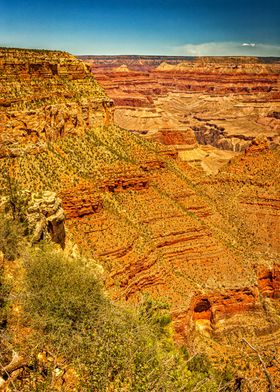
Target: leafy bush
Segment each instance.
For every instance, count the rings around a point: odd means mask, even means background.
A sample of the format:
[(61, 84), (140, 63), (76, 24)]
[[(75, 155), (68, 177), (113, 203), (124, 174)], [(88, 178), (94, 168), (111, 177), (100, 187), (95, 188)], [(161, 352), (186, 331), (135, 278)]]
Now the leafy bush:
[(7, 360), (7, 358), (10, 354), (10, 350), (9, 343), (7, 338), (6, 329), (8, 321), (9, 301), (8, 299), (10, 294), (11, 286), (4, 277), (4, 270), (3, 266), (0, 260), (0, 348), (1, 346), (0, 353), (0, 366)]
[(26, 211), (26, 198), (27, 194), (23, 192), (19, 185), (18, 181), (14, 177), (10, 175), (10, 168), (11, 164), (9, 160), (6, 166), (3, 171), (3, 176), (1, 180), (2, 189), (1, 193), (5, 196), (6, 202), (5, 211), (11, 215), (13, 220), (23, 223), (25, 222), (26, 216), (25, 209)]
[(0, 217), (0, 250), (4, 255), (6, 260), (13, 260), (17, 258), (20, 254), (22, 249), (24, 228), (20, 222), (14, 220), (8, 216), (1, 212)]
[[(0, 194), (0, 200), (2, 203), (0, 215), (0, 251), (3, 253), (6, 260), (13, 260), (19, 257), (22, 248), (23, 238), (26, 231), (26, 216), (25, 212), (26, 208), (26, 194), (23, 193), (15, 179), (10, 174), (10, 162), (8, 162), (8, 166), (3, 169), (3, 175), (0, 179), (0, 184), (2, 188)], [(1, 195), (4, 198), (1, 200)]]
[(189, 361), (188, 366), (189, 370), (194, 371), (199, 371), (203, 373), (209, 373), (211, 366), (210, 362), (206, 354), (202, 353), (203, 354), (196, 355), (192, 358)]
[[(23, 304), (28, 317), (27, 321), (35, 333), (29, 340), (29, 350), (34, 359), (44, 350), (52, 352), (55, 357), (59, 357), (75, 370), (82, 391), (162, 391), (191, 390), (201, 379), (208, 389), (200, 389), (207, 391), (214, 390), (215, 382), (207, 378), (199, 371), (191, 373), (188, 368), (184, 357), (169, 338), (166, 328), (170, 323), (165, 305), (147, 298), (139, 308), (125, 307), (111, 302), (106, 296), (94, 272), (94, 265), (83, 259), (78, 260), (66, 257), (61, 251), (53, 251), (48, 244), (34, 250), (26, 258), (26, 272)], [(37, 381), (37, 385), (44, 382), (44, 390), (53, 390), (49, 375), (53, 369), (50, 368), (42, 382), (41, 374)]]
[(164, 302), (159, 301), (155, 301), (153, 298), (148, 295), (144, 295), (142, 302), (140, 305), (139, 311), (141, 319), (148, 324), (154, 325), (153, 326), (159, 335), (163, 335), (168, 336), (169, 331), (165, 328), (170, 325), (171, 321), (171, 315), (169, 311), (169, 305)]

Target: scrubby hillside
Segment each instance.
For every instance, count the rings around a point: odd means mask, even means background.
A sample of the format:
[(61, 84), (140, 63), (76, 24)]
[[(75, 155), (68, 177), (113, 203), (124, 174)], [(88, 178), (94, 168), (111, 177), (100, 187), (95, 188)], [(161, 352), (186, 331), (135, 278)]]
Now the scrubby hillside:
[[(80, 112), (83, 120), (72, 121), (73, 97), (58, 94), (51, 106), (56, 108), (64, 130), (49, 138), (40, 130), (33, 139), (26, 125), (9, 140), (10, 130), (16, 129), (10, 119), (43, 116), (51, 130), (57, 129), (57, 122), (45, 116), (51, 105), (38, 98), (38, 108), (29, 114), (29, 109), (2, 105), (4, 145), (0, 166), (3, 176), (1, 183), (6, 199), (13, 201), (13, 183), (18, 188), (17, 195), (36, 193), (32, 200), (43, 198), (46, 191), (56, 193), (61, 198), (65, 216), (66, 237), (64, 251), (49, 249), (29, 250), (27, 255), (20, 249), (14, 254), (15, 262), (9, 262), (4, 254), (5, 277), (12, 276), (14, 281), (9, 295), (3, 294), (10, 304), (8, 316), (2, 324), (8, 351), (3, 363), (8, 363), (10, 350), (17, 345), (21, 354), (27, 355), (29, 361), (19, 379), (21, 388), (29, 388), (32, 377), (51, 391), (62, 387), (58, 382), (66, 382), (67, 389), (73, 380), (76, 390), (127, 390), (136, 391), (201, 389), (207, 391), (238, 387), (270, 389), (267, 374), (277, 385), (278, 347), (273, 343), (279, 339), (279, 265), (276, 258), (279, 251), (279, 173), (276, 169), (279, 162), (279, 149), (270, 150), (265, 142), (255, 143), (244, 155), (232, 160), (217, 176), (210, 176), (178, 159), (174, 150), (146, 140), (113, 124), (111, 104), (84, 65), (65, 53), (3, 51), (10, 60), (6, 64), (29, 63), (27, 75), (22, 79), (22, 66), (9, 77), (21, 86), (39, 84), (47, 96), (50, 86), (41, 85), (42, 73), (30, 77), (33, 63), (56, 64), (66, 61), (68, 67), (64, 74), (46, 72), (48, 81), (53, 85), (61, 84), (68, 92), (73, 90), (73, 83), (77, 83), (74, 102), (76, 114)], [(46, 224), (35, 242), (29, 225), (18, 236), (34, 243), (42, 239), (55, 238), (56, 209), (52, 210), (55, 218), (49, 219), (44, 203), (36, 203), (39, 221)], [(23, 220), (35, 210), (29, 202), (23, 210)], [(150, 322), (155, 308), (160, 314), (155, 324)], [(54, 368), (43, 373), (48, 360), (52, 361)], [(95, 337), (105, 351), (97, 352)], [(98, 98), (100, 106), (92, 107), (90, 102)], [(212, 372), (207, 355), (219, 373)], [(56, 324), (62, 331), (64, 335), (55, 335)], [(143, 306), (150, 315), (142, 320)], [(185, 350), (198, 361), (189, 360)], [(37, 333), (43, 337), (35, 345)], [(36, 355), (43, 359), (34, 365)], [(98, 300), (91, 296), (90, 292), (96, 292)], [(104, 282), (105, 289), (100, 289), (100, 280)], [(264, 371), (259, 355), (266, 364)], [(245, 361), (251, 363), (247, 369), (244, 365)], [(169, 310), (157, 304), (164, 303)], [(58, 385), (53, 377), (56, 371)], [(143, 296), (150, 298), (143, 303)], [(257, 353), (250, 348), (251, 342)]]

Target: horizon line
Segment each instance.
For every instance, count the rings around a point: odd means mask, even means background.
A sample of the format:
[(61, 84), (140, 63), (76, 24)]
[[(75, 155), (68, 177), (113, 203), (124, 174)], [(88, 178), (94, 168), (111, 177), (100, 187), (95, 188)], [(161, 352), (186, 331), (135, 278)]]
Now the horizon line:
[(127, 54), (99, 54), (101, 53), (95, 54), (85, 53), (81, 54), (79, 53), (75, 53), (62, 49), (52, 49), (38, 48), (18, 47), (4, 46), (0, 46), (0, 49), (21, 50), (39, 51), (68, 53), (76, 57), (90, 56), (91, 57), (106, 57), (104, 56), (111, 57), (155, 57), (178, 58), (195, 58), (212, 57), (219, 58), (223, 57), (234, 58), (265, 58), (280, 59), (280, 56), (271, 56), (269, 55), (265, 56), (243, 55), (232, 55), (228, 54), (224, 55), (191, 55), (183, 54), (185, 55), (162, 54), (137, 54), (133, 53)]

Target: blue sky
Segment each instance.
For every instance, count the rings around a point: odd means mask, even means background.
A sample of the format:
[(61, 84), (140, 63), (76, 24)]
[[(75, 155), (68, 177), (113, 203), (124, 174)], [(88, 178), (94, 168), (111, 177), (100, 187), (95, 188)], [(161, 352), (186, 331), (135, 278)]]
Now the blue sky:
[(37, 1), (33, 0), (0, 0), (0, 46), (58, 49), (65, 50), (75, 54), (121, 54), (188, 55), (235, 55), (280, 56), (280, 0), (274, 0), (156, 0), (136, 0), (132, 1), (98, 0)]

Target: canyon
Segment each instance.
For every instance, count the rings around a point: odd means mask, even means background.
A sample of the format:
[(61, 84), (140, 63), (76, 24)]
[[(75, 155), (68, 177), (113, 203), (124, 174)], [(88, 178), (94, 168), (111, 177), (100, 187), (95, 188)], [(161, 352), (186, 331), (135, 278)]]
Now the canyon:
[[(175, 59), (122, 57), (116, 58), (83, 56), (85, 63), (65, 52), (0, 49), (1, 88), (0, 93), (0, 167), (14, 178), (20, 187), (35, 197), (38, 224), (47, 219), (58, 224), (49, 228), (49, 233), (71, 255), (75, 249), (101, 266), (108, 295), (116, 301), (138, 303), (144, 293), (170, 304), (175, 338), (178, 344), (188, 347), (191, 353), (206, 352), (215, 363), (222, 367), (230, 362), (245, 377), (258, 376), (265, 392), (266, 381), (259, 364), (258, 356), (251, 352), (242, 339), (247, 339), (263, 356), (272, 358), (269, 370), (276, 386), (280, 387), (277, 360), (279, 356), (280, 321), (279, 255), (280, 245), (280, 154), (279, 143), (280, 121), (279, 61), (264, 62), (259, 59), (245, 58), (221, 58)], [(249, 357), (253, 367), (240, 370)], [(45, 213), (47, 205), (52, 213)], [(6, 184), (1, 177), (2, 189)]]
[(120, 126), (153, 140), (157, 140), (164, 144), (174, 146), (178, 151), (180, 158), (198, 166), (207, 171), (216, 173), (220, 167), (238, 152), (244, 151), (256, 136), (265, 135), (271, 143), (279, 144), (280, 125), (279, 120), (279, 75), (280, 65), (278, 59), (227, 57), (212, 57), (190, 58), (134, 56), (99, 56), (95, 57), (83, 56), (82, 58), (90, 65), (93, 73), (115, 104), (115, 122)]

